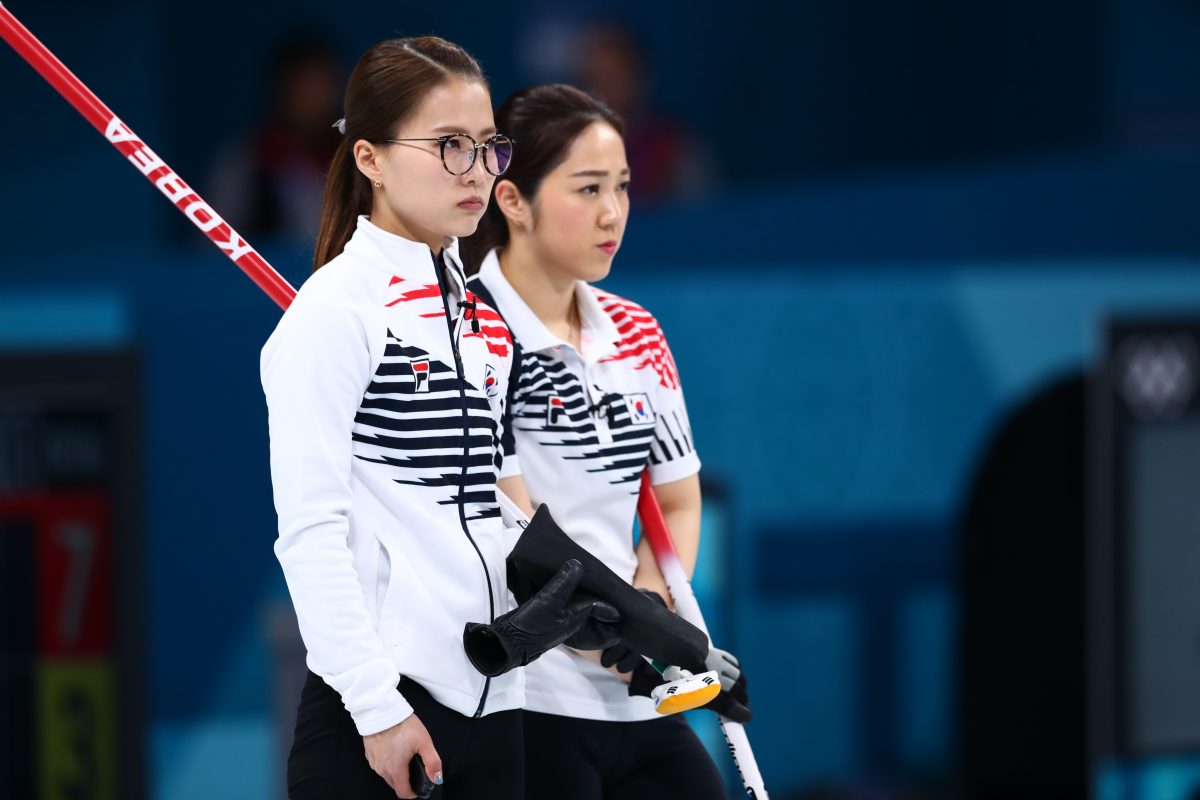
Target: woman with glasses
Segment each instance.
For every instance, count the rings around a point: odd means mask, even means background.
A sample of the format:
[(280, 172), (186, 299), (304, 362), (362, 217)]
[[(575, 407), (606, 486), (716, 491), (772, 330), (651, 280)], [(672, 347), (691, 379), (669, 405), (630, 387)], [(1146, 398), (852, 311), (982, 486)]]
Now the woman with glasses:
[(466, 288), (455, 238), (473, 233), (488, 204), (493, 182), (508, 167), (514, 143), (495, 129), (488, 87), (476, 62), (458, 46), (434, 37), (386, 40), (365, 53), (348, 81), (339, 129), (344, 135), (329, 170), (313, 271), (263, 349), (260, 369), (269, 411), (272, 480), (280, 527), (276, 545), (308, 653), (309, 678), (302, 694), (287, 774), (291, 800), (414, 797), (427, 779), (440, 799), (522, 798), (521, 667), (569, 637), (588, 642), (583, 627), (594, 614), (612, 622), (615, 611), (596, 602), (571, 601), (580, 565), (572, 561), (530, 601), (512, 611), (505, 580), (505, 536), (496, 499), (512, 352), (511, 335), (499, 316)]
[[(497, 123), (521, 144), (509, 170), (495, 183), (494, 196), (477, 232), (463, 243), (465, 262), (479, 273), (468, 285), (502, 314), (513, 335), (519, 360), (509, 384), (513, 437), (506, 445), (501, 475), (524, 479), (513, 488), (526, 513), (544, 502), (571, 537), (632, 584), (666, 602), (670, 597), (646, 541), (633, 546), (632, 531), (643, 471), (648, 470), (685, 568), (690, 576), (698, 552), (701, 500), (697, 458), (675, 363), (656, 320), (637, 304), (588, 285), (607, 276), (628, 220), (630, 175), (619, 118), (602, 102), (568, 85), (543, 85), (515, 93), (498, 109)], [(648, 694), (662, 680), (641, 656), (617, 644), (596, 658), (560, 646), (526, 668), (526, 796), (532, 800), (715, 800), (726, 796), (715, 765), (681, 716), (659, 717)], [(749, 720), (748, 702), (736, 658), (714, 649), (708, 668), (720, 671), (724, 691), (712, 704), (728, 716)]]

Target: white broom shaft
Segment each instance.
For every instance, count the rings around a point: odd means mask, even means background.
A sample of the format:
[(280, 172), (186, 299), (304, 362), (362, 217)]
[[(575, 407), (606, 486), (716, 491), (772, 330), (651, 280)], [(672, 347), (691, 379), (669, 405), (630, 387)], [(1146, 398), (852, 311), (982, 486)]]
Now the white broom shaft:
[[(650, 544), (680, 616), (708, 633), (702, 614), (675, 547), (646, 471), (643, 478), (638, 504), (638, 510), (643, 532)], [(720, 723), (735, 764), (742, 778), (747, 797), (756, 800), (768, 800), (768, 795), (746, 733), (741, 724), (720, 716)]]

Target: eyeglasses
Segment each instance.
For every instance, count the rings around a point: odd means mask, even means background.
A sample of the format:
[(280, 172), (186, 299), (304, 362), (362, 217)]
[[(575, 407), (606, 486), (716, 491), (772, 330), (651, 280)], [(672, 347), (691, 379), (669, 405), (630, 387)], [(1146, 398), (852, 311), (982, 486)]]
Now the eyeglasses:
[(433, 138), (390, 138), (382, 141), (389, 143), (401, 143), (423, 141), (440, 142), (440, 155), (445, 169), (452, 175), (461, 175), (470, 171), (474, 166), (478, 151), (482, 149), (484, 167), (491, 175), (500, 176), (505, 172), (511, 161), (515, 141), (504, 135), (495, 135), (478, 144), (472, 137), (463, 133)]

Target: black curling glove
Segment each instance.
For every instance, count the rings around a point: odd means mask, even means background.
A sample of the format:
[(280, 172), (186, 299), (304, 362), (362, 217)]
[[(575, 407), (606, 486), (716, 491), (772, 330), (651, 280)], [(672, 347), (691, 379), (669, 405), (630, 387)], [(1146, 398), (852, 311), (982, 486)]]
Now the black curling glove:
[(622, 644), (618, 644), (605, 650), (601, 657), (601, 664), (606, 667), (615, 666), (618, 671), (624, 673), (631, 673), (628, 694), (634, 696), (651, 697), (653, 689), (662, 684), (664, 680), (659, 672), (642, 656), (630, 650)]
[(491, 624), (467, 623), (463, 635), (464, 647), (468, 658), (479, 672), (490, 677), (498, 676), (518, 666), (525, 666), (550, 649), (568, 640), (593, 618), (610, 626), (619, 621), (619, 612), (609, 604), (592, 597), (572, 598), (573, 593), (583, 574), (582, 563), (576, 559), (568, 559), (549, 582), (523, 604), (495, 619)]
[[(748, 695), (746, 677), (733, 657), (724, 651), (714, 648), (707, 666), (718, 671), (722, 686), (722, 692), (703, 707), (733, 721), (744, 724), (750, 722), (752, 717)], [(628, 692), (630, 696), (651, 697), (653, 689), (664, 682), (662, 677), (644, 658), (620, 644), (604, 651), (600, 662), (606, 667), (615, 665), (618, 671), (632, 673)], [(718, 659), (725, 665), (723, 670), (717, 663)]]
[[(645, 666), (658, 676), (657, 671), (650, 667), (642, 656), (618, 640), (596, 649), (603, 649), (600, 660), (602, 667), (615, 667), (620, 673), (633, 673), (636, 677), (640, 671), (640, 667)], [(638, 589), (640, 593), (653, 600), (666, 610), (667, 604), (663, 597), (656, 592), (646, 589)], [(630, 695), (636, 694), (631, 690)]]
[[(580, 650), (603, 650), (619, 643), (621, 638), (615, 627), (621, 616), (614, 607), (612, 617), (608, 614), (593, 613), (581, 628), (564, 642), (566, 646)], [(581, 592), (576, 592), (572, 598), (573, 602), (588, 600), (595, 601), (608, 608), (612, 608), (594, 596)]]
[[(704, 665), (699, 669), (690, 669), (694, 673), (700, 671), (717, 671), (722, 690), (718, 696), (708, 703), (705, 707), (733, 721), (745, 724), (752, 719), (746, 677), (737, 658), (730, 653), (719, 648), (711, 647)], [(652, 690), (663, 682), (661, 675), (640, 655), (630, 649), (621, 642), (604, 650), (600, 660), (603, 666), (616, 668), (619, 672), (632, 674), (628, 691), (629, 695), (650, 697)], [(666, 607), (664, 599), (653, 591), (642, 589), (641, 592)]]
[[(620, 616), (618, 611), (618, 620), (611, 620), (595, 615), (576, 633), (564, 642), (567, 646), (580, 650), (601, 650), (607, 652), (616, 649), (631, 652), (621, 644), (621, 638), (616, 626)], [(664, 608), (668, 607), (664, 599), (654, 591), (642, 589), (641, 593), (651, 598)], [(580, 592), (575, 595), (575, 599), (591, 598), (588, 594)], [(631, 670), (618, 666), (619, 671), (626, 672)], [(606, 667), (611, 665), (606, 663)]]
[[(602, 667), (615, 667), (618, 672), (632, 674), (628, 690), (629, 696), (639, 696), (650, 697), (653, 689), (664, 682), (659, 672), (650, 665), (642, 655), (632, 650), (619, 641), (603, 650), (600, 660)], [(666, 603), (662, 596), (651, 590), (641, 589), (640, 592), (666, 608)]]

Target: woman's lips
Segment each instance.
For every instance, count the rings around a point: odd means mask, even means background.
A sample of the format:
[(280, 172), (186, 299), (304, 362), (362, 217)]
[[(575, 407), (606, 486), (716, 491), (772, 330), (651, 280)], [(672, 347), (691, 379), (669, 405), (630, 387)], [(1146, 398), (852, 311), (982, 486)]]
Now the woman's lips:
[(617, 248), (617, 243), (614, 241), (608, 241), (597, 246), (605, 253), (610, 256), (614, 254)]
[(458, 207), (470, 211), (479, 211), (483, 209), (483, 202), (481, 197), (473, 197), (458, 203)]

